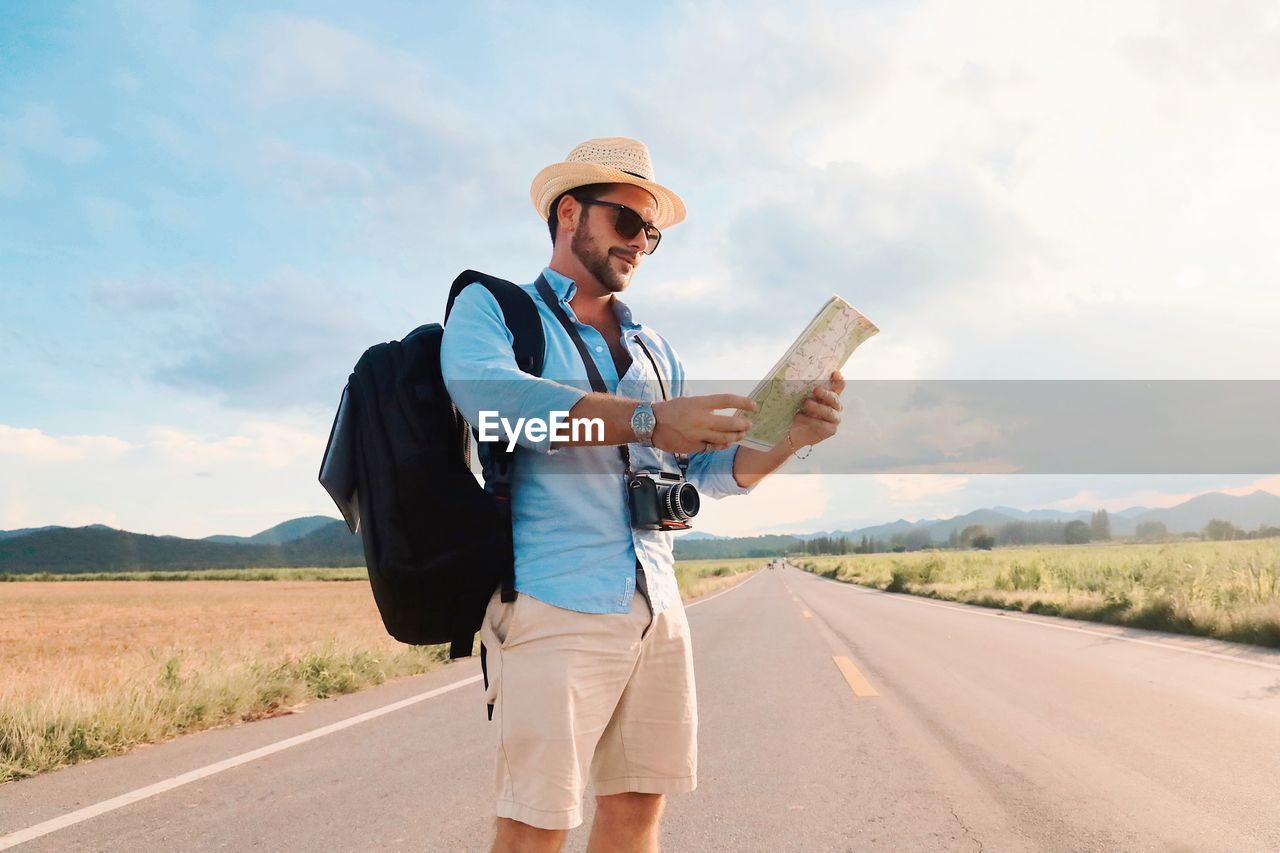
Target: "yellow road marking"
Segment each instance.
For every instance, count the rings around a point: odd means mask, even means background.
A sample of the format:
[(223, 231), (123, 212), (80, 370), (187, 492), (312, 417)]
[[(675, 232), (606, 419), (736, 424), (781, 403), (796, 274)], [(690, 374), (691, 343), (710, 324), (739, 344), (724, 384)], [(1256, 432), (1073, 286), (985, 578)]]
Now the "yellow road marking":
[(844, 656), (833, 656), (833, 660), (852, 689), (855, 695), (861, 697), (873, 697), (879, 695), (871, 686), (849, 658)]

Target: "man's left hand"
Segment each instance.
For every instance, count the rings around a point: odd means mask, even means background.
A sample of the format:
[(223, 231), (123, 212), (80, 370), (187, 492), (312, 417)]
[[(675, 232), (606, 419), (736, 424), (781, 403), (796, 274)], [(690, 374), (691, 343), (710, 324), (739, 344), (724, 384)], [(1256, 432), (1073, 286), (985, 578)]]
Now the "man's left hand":
[(791, 443), (797, 450), (805, 445), (812, 445), (820, 443), (836, 434), (840, 420), (841, 403), (839, 397), (845, 387), (845, 381), (839, 370), (832, 372), (829, 380), (816, 388), (804, 402), (794, 418), (790, 430)]

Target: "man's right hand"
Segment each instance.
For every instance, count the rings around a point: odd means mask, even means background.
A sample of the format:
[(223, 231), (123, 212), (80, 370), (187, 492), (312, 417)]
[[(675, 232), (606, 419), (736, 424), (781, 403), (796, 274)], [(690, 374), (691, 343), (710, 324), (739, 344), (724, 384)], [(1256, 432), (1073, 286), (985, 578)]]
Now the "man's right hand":
[(654, 446), (661, 450), (674, 453), (692, 453), (707, 450), (722, 450), (741, 440), (752, 424), (748, 417), (714, 414), (717, 409), (738, 409), (755, 412), (758, 407), (750, 398), (732, 394), (711, 395), (681, 397), (654, 403), (653, 411), (656, 424), (652, 438)]

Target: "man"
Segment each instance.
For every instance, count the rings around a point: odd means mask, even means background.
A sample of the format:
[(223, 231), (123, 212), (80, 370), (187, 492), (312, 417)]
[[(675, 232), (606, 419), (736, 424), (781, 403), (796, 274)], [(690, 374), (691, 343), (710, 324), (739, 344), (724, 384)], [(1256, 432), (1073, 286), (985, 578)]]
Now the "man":
[[(702, 493), (714, 497), (746, 493), (797, 449), (835, 434), (843, 380), (838, 373), (814, 393), (794, 421), (788, 441), (768, 453), (736, 446), (751, 424), (747, 418), (716, 414), (716, 409), (756, 409), (751, 399), (735, 395), (684, 396), (684, 367), (665, 338), (638, 322), (618, 297), (667, 228), (685, 218), (680, 197), (654, 181), (648, 149), (635, 139), (591, 139), (536, 175), (531, 190), (534, 206), (548, 223), (553, 245), (552, 260), (535, 283), (523, 287), (536, 300), (546, 338), (546, 358), (540, 379), (519, 371), (499, 305), (484, 287), (468, 287), (458, 296), (443, 337), (443, 375), (454, 402), (473, 425), (482, 411), (497, 411), (502, 418), (549, 418), (554, 411), (604, 422), (604, 433), (561, 443), (522, 437), (511, 477), (516, 600), (504, 603), (495, 591), (480, 634), (487, 656), (488, 694), (498, 735), (496, 851), (558, 851), (569, 829), (581, 823), (583, 789), (590, 778), (598, 801), (588, 849), (595, 851), (656, 851), (664, 794), (691, 791), (696, 785), (696, 701), (689, 632), (674, 573), (671, 534), (631, 526), (620, 446), (626, 446), (632, 471), (677, 470), (675, 453), (690, 454), (686, 476)], [(585, 356), (591, 359), (607, 390), (588, 391)], [(569, 322), (584, 346), (581, 352), (565, 324)]]

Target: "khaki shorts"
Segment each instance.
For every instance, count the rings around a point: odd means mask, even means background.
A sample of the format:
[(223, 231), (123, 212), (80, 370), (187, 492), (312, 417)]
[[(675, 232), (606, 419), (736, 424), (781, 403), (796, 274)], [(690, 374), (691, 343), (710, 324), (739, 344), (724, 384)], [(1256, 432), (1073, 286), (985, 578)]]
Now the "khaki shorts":
[(480, 635), (486, 649), (486, 702), (492, 703), (498, 744), (495, 780), (497, 815), (546, 829), (570, 829), (582, 823), (582, 798), (588, 775), (597, 796), (631, 792), (664, 794), (690, 791), (696, 787), (696, 699), (689, 630), (683, 605), (678, 602), (652, 619), (646, 598), (636, 593), (628, 614), (588, 614), (556, 607), (522, 593), (512, 603), (503, 603), (496, 592), (487, 608)]

